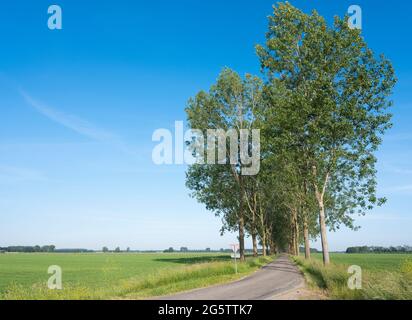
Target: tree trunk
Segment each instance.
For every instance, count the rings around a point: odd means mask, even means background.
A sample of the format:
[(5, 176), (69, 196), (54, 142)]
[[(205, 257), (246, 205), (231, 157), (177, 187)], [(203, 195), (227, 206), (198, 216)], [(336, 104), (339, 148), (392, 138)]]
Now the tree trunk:
[(257, 239), (257, 236), (255, 231), (253, 231), (252, 235), (253, 251), (253, 256), (256, 257), (258, 256)]
[(262, 240), (262, 252), (263, 256), (266, 256), (267, 255), (266, 244), (267, 246), (266, 241), (266, 234), (264, 230), (262, 237), (261, 242)]
[(295, 255), (298, 256), (300, 255), (299, 244), (298, 237), (298, 233), (296, 237), (297, 238), (295, 242), (296, 245), (295, 250)]
[(259, 208), (260, 216), (260, 233), (262, 245), (262, 252), (263, 256), (265, 256), (267, 255), (266, 244), (267, 246), (266, 235), (266, 226), (264, 221), (264, 217), (262, 213), (261, 207)]
[(291, 237), (289, 247), (290, 254), (293, 255), (298, 256), (299, 254), (299, 233), (298, 216), (298, 212), (296, 208), (292, 208), (291, 211), (291, 220), (290, 224), (291, 232)]
[(271, 240), (270, 243), (270, 249), (271, 255), (277, 254), (276, 253), (276, 249), (275, 244), (273, 240)]
[(298, 256), (299, 256), (299, 226), (298, 222), (297, 215), (295, 217), (295, 255)]
[(327, 238), (327, 234), (325, 218), (325, 212), (324, 207), (323, 200), (319, 200), (319, 218), (320, 228), (321, 238), (323, 257), (323, 263), (326, 265), (330, 263), (329, 252)]
[(244, 250), (245, 250), (244, 242), (245, 232), (244, 228), (245, 224), (244, 217), (244, 193), (242, 177), (243, 176), (239, 175), (240, 198), (239, 209), (239, 215), (238, 219), (239, 227), (239, 247), (240, 259), (238, 259), (242, 262), (245, 261), (245, 254)]
[(244, 238), (245, 234), (244, 229), (244, 221), (243, 212), (241, 212), (239, 219), (239, 245), (240, 261), (245, 261), (245, 255), (244, 248), (245, 250), (244, 243)]
[(303, 226), (304, 230), (303, 230), (304, 235), (305, 251), (305, 259), (310, 259), (310, 247), (309, 236), (309, 232), (307, 220), (307, 219), (306, 215), (304, 219), (304, 224)]
[(272, 255), (273, 254), (271, 245), (272, 241), (272, 227), (268, 227), (266, 230), (266, 239), (267, 253), (268, 255)]
[[(324, 197), (329, 178), (329, 173), (327, 173), (324, 180), (322, 191), (319, 190), (317, 183), (314, 183), (316, 199), (317, 201), (318, 199), (319, 211), (320, 238), (322, 243), (323, 264), (326, 265), (330, 263), (329, 255), (329, 251), (328, 240), (326, 237), (326, 226), (325, 211)], [(316, 165), (312, 167), (313, 175), (316, 179), (317, 173)]]
[[(324, 265), (330, 264), (329, 252), (327, 238), (327, 234), (325, 217), (324, 196), (326, 190), (329, 177), (329, 173), (327, 173), (325, 177), (323, 186), (322, 191), (319, 190), (318, 185), (314, 182), (315, 193), (319, 208), (319, 220), (321, 237), (323, 260)], [(313, 176), (317, 178), (317, 171), (316, 166), (313, 166)]]

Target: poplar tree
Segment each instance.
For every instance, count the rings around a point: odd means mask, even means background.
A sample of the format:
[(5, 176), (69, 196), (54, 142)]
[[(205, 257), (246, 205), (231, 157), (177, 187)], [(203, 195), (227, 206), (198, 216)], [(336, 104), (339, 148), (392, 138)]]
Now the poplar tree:
[[(202, 91), (189, 101), (186, 110), (189, 128), (201, 131), (206, 136), (209, 129), (236, 130), (239, 136), (242, 129), (254, 129), (255, 109), (259, 107), (260, 102), (262, 82), (259, 78), (248, 75), (243, 79), (235, 72), (226, 67), (219, 76), (216, 82), (208, 92)], [(199, 163), (191, 165), (187, 173), (186, 184), (196, 198), (208, 208), (223, 218), (223, 230), (237, 230), (239, 234), (240, 260), (244, 260), (245, 245), (244, 244), (246, 228), (249, 221), (249, 212), (245, 198), (248, 194), (245, 190), (247, 177), (242, 174), (245, 167), (241, 160), (238, 147), (235, 164), (230, 162), (231, 156), (229, 152), (231, 148), (228, 144), (225, 163), (217, 164)], [(210, 147), (215, 148), (214, 142), (205, 139), (204, 145), (206, 150)]]
[(378, 199), (376, 195), (376, 160), (375, 153), (382, 140), (382, 136), (390, 126), (391, 115), (388, 110), (392, 103), (388, 98), (396, 81), (391, 63), (383, 55), (376, 57), (363, 38), (360, 30), (348, 28), (347, 17), (343, 19), (335, 17), (333, 25), (329, 27), (325, 20), (315, 11), (307, 15), (287, 2), (278, 4), (269, 20), (269, 29), (266, 36), (266, 44), (257, 46), (257, 52), (267, 79), (267, 85), (273, 87), (284, 101), (274, 111), (278, 134), (285, 140), (283, 145), (298, 152), (306, 164), (309, 189), (316, 199), (324, 263), (330, 263), (327, 236), (327, 225), (333, 228), (342, 223), (353, 226), (352, 213), (364, 214), (367, 210), (383, 203), (385, 199)]

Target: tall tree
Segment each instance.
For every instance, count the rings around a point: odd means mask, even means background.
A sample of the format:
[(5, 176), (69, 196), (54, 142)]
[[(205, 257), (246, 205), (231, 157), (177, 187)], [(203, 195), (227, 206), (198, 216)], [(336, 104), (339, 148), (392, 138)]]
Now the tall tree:
[(353, 220), (349, 215), (356, 212), (363, 214), (377, 204), (381, 204), (385, 200), (376, 198), (376, 159), (374, 154), (381, 142), (381, 136), (390, 126), (390, 115), (387, 110), (391, 103), (388, 98), (396, 81), (391, 63), (384, 57), (376, 58), (362, 37), (360, 30), (348, 28), (347, 19), (335, 18), (333, 25), (329, 27), (323, 18), (315, 11), (310, 14), (306, 14), (288, 3), (280, 3), (274, 10), (273, 16), (269, 17), (269, 28), (265, 45), (256, 47), (263, 69), (268, 77), (268, 86), (275, 86), (284, 98), (284, 104), (277, 108), (277, 124), (282, 135), (288, 139), (289, 148), (293, 148), (299, 152), (307, 164), (309, 183), (315, 197), (318, 209), (320, 230), (324, 263), (328, 264), (330, 260), (326, 232), (328, 223), (331, 228), (343, 222), (352, 227)]
[[(239, 145), (240, 133), (241, 129), (252, 129), (254, 121), (254, 109), (257, 108), (260, 100), (262, 83), (258, 78), (248, 75), (243, 79), (235, 72), (226, 67), (219, 76), (216, 83), (208, 92), (202, 91), (189, 101), (186, 111), (190, 128), (199, 130), (207, 137), (211, 130), (222, 130), (226, 133), (230, 131), (235, 132), (237, 146)], [(245, 230), (249, 213), (245, 199), (248, 193), (245, 192), (245, 181), (244, 171), (246, 167), (242, 161), (239, 147), (237, 147), (234, 160), (230, 143), (224, 135), (225, 143), (229, 144), (222, 159), (213, 158), (210, 164), (209, 159), (204, 163), (198, 163), (191, 166), (187, 174), (187, 186), (193, 190), (193, 194), (200, 202), (205, 203), (208, 208), (223, 216), (224, 220), (224, 227), (232, 230), (236, 228), (239, 233), (240, 259), (244, 260), (244, 248)], [(205, 150), (215, 149), (215, 140), (207, 138), (204, 142)], [(235, 227), (234, 217), (236, 221)]]

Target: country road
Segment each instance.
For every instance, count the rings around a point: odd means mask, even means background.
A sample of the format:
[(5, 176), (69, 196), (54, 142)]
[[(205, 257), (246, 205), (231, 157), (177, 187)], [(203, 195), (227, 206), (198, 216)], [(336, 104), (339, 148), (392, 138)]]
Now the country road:
[(286, 255), (281, 255), (273, 262), (263, 267), (259, 270), (251, 275), (240, 280), (226, 284), (213, 286), (168, 296), (161, 297), (162, 300), (264, 300), (273, 299), (277, 296), (288, 291), (302, 287), (304, 283), (303, 277), (297, 267), (290, 261)]

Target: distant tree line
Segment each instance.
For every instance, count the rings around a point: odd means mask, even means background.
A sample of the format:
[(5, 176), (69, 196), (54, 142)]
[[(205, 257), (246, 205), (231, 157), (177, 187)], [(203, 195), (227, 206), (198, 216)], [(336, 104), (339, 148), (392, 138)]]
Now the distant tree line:
[(48, 245), (42, 246), (37, 245), (33, 246), (16, 246), (0, 247), (0, 251), (5, 252), (55, 252), (55, 246), (53, 245)]
[(412, 253), (412, 247), (410, 246), (398, 246), (396, 247), (392, 246), (388, 247), (374, 246), (357, 246), (353, 247), (348, 247), (346, 251), (346, 253)]
[[(110, 250), (108, 247), (104, 246), (102, 249), (103, 254), (104, 253), (113, 252), (117, 253), (124, 252), (132, 252), (129, 247), (128, 246), (126, 250), (121, 250), (120, 247), (116, 247), (114, 250)], [(134, 251), (134, 252), (138, 252), (139, 251)]]
[(90, 253), (95, 251), (83, 248), (68, 248), (66, 249), (57, 249), (53, 252), (60, 253), (85, 253), (89, 252)]
[[(169, 247), (169, 248), (162, 251), (165, 253), (181, 252), (200, 253), (204, 252), (209, 253), (233, 253), (232, 249), (228, 248), (224, 249), (225, 248), (215, 249), (208, 248), (202, 249), (190, 249), (187, 247), (180, 247), (180, 250), (176, 250), (172, 247)], [(244, 252), (248, 254), (251, 254), (255, 251), (251, 248), (246, 248), (245, 247)], [(257, 251), (262, 254), (262, 252), (261, 248)], [(139, 251), (142, 252), (151, 252), (149, 251)]]
[(34, 246), (16, 246), (0, 247), (0, 253), (4, 253), (8, 252), (13, 253), (38, 253), (36, 252), (43, 253), (52, 253), (50, 252), (57, 253), (75, 253), (94, 252), (94, 250), (91, 250), (83, 248), (68, 248), (56, 249), (56, 245), (46, 245), (42, 246), (36, 245)]
[[(319, 253), (319, 251), (315, 248), (310, 248), (310, 253)], [(300, 247), (299, 250), (300, 253), (305, 253), (305, 247)]]

